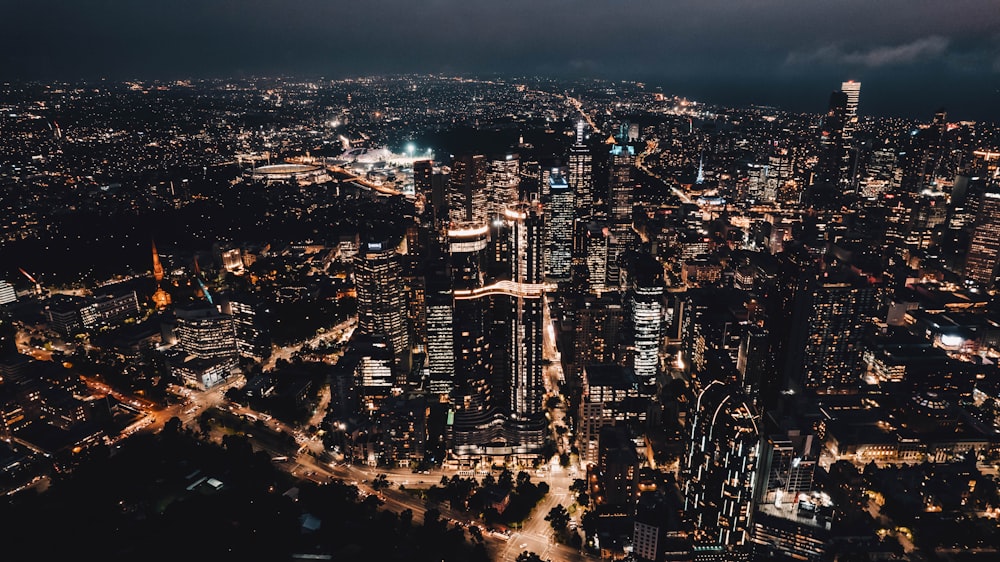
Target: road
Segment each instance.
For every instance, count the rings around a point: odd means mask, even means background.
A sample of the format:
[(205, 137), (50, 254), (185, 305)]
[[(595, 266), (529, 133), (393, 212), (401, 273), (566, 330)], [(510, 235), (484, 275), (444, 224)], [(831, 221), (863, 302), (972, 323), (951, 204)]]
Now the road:
[(635, 163), (636, 167), (648, 175), (660, 181), (670, 188), (675, 195), (684, 203), (690, 204), (694, 202), (686, 192), (676, 186), (675, 182), (666, 180), (652, 170), (645, 166), (645, 160), (651, 153), (649, 148), (637, 155)]

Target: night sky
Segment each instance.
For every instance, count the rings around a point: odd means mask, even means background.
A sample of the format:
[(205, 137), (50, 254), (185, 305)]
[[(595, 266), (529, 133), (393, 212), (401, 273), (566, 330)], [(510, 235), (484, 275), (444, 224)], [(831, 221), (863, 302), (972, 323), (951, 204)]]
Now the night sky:
[(1000, 2), (993, 0), (409, 0), (1, 0), (0, 5), (0, 79), (165, 79), (267, 75), (341, 77), (386, 73), (449, 73), (471, 75), (528, 75), (641, 80), (668, 93), (712, 103), (772, 105), (794, 111), (823, 111), (831, 91), (848, 78), (862, 81), (861, 114), (912, 117), (927, 121), (940, 106), (954, 119), (1000, 121)]

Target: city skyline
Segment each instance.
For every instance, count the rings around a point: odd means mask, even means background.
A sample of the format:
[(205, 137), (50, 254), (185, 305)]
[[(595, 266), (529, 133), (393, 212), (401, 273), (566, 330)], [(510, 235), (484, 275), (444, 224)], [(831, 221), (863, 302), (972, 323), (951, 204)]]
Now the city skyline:
[(1000, 12), (977, 0), (944, 3), (891, 0), (875, 3), (851, 0), (816, 3), (763, 0), (739, 3), (705, 2), (608, 2), (601, 0), (508, 3), (443, 0), (416, 5), (395, 0), (346, 4), (305, 0), (292, 4), (262, 1), (236, 6), (219, 1), (170, 3), (154, 6), (123, 1), (86, 5), (62, 0), (8, 6), (0, 30), (0, 80), (37, 79), (47, 81), (210, 78), (278, 75), (337, 78), (375, 74), (434, 73), (488, 77), (541, 76), (643, 81), (670, 94), (723, 105), (771, 105), (792, 111), (824, 111), (822, 99), (830, 84), (853, 78), (866, 84), (859, 115), (918, 118), (944, 107), (958, 119), (1000, 122), (1000, 41), (994, 31), (1000, 27)]
[(0, 357), (0, 528), (14, 559), (103, 556), (173, 560), (182, 555), (221, 560), (371, 559), (403, 562), (792, 562), (980, 562), (1000, 553), (1000, 124), (963, 119), (942, 107), (911, 120), (867, 114), (871, 79), (837, 75), (814, 98), (823, 110), (801, 113), (756, 105), (725, 106), (665, 93), (637, 80), (566, 79), (550, 76), (506, 80), (410, 73), (331, 79), (276, 77), (0, 83)]

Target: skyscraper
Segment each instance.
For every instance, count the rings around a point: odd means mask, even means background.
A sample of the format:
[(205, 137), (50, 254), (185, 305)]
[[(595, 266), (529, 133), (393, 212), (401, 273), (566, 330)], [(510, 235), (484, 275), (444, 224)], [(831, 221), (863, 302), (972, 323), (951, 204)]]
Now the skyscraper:
[(358, 317), (358, 329), (363, 334), (384, 336), (396, 368), (397, 382), (404, 382), (409, 373), (411, 362), (411, 348), (403, 283), (403, 267), (400, 255), (396, 252), (396, 244), (390, 240), (368, 235), (361, 243), (354, 261), (354, 275), (357, 295)]
[(574, 193), (575, 201), (575, 219), (585, 221), (591, 217), (593, 212), (594, 196), (593, 157), (586, 143), (584, 134), (586, 123), (581, 119), (577, 124), (575, 142), (570, 148), (568, 159), (569, 174), (568, 183)]
[(663, 301), (665, 289), (662, 264), (649, 253), (637, 253), (630, 256), (626, 269), (626, 327), (628, 335), (628, 345), (634, 372), (641, 385), (648, 389), (652, 386), (659, 371), (660, 347), (662, 337), (664, 312)]
[(574, 193), (569, 184), (566, 177), (562, 175), (560, 169), (553, 168), (547, 179), (548, 194), (545, 206), (545, 276), (555, 280), (569, 280), (572, 262), (572, 247), (574, 227)]
[(478, 225), (488, 224), (490, 207), (487, 186), (487, 160), (485, 156), (480, 154), (465, 154), (454, 159), (451, 165), (448, 187), (447, 201), (450, 221), (453, 226), (473, 224)]
[(544, 229), (542, 212), (538, 205), (522, 204), (508, 209), (505, 216), (511, 238), (511, 279), (513, 283), (508, 290), (500, 287), (512, 311), (512, 321), (507, 323), (507, 350), (509, 381), (508, 387), (507, 440), (524, 452), (538, 450), (544, 444), (547, 432), (547, 422), (543, 405), (545, 390), (543, 375), (543, 260), (542, 242)]
[(715, 379), (699, 391), (694, 407), (688, 453), (682, 464), (684, 480), (684, 510), (693, 517), (695, 545), (739, 550), (750, 542), (755, 486), (760, 445), (759, 414), (747, 396), (736, 386)]
[(853, 192), (857, 188), (859, 157), (859, 146), (855, 136), (858, 124), (858, 111), (861, 83), (851, 80), (842, 83), (841, 90), (847, 98), (843, 132), (844, 160), (842, 166), (843, 175), (841, 179), (841, 185), (845, 189)]
[(846, 269), (822, 272), (807, 279), (805, 286), (797, 291), (792, 317), (786, 374), (794, 382), (809, 390), (822, 393), (855, 392), (861, 386), (861, 363), (865, 330), (871, 317), (876, 313), (878, 304), (878, 286), (874, 280)]
[(993, 186), (985, 191), (982, 196), (969, 247), (964, 272), (965, 277), (983, 289), (991, 292), (995, 287), (1000, 261), (1000, 186)]

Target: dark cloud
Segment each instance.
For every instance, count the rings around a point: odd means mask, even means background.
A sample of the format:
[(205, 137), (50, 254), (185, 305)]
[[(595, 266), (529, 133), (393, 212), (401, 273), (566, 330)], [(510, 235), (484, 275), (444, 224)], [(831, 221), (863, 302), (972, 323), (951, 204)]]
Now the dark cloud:
[[(307, 73), (334, 76), (392, 72), (433, 72), (546, 74), (655, 81), (668, 89), (721, 87), (714, 97), (740, 99), (744, 102), (773, 103), (792, 97), (788, 89), (799, 92), (798, 109), (821, 109), (830, 90), (846, 77), (865, 78), (865, 102), (870, 110), (898, 114), (929, 114), (919, 105), (961, 104), (969, 117), (997, 119), (1000, 76), (1000, 10), (989, 0), (831, 0), (819, 1), (783, 0), (355, 0), (39, 0), (7, 3), (0, 18), (0, 78), (178, 77)], [(908, 106), (873, 106), (870, 91), (877, 91), (881, 73), (891, 73), (895, 90), (911, 90)], [(963, 86), (959, 88), (917, 88), (931, 81)], [(916, 94), (946, 99), (913, 99)], [(780, 85), (782, 91), (768, 91), (768, 85)]]

